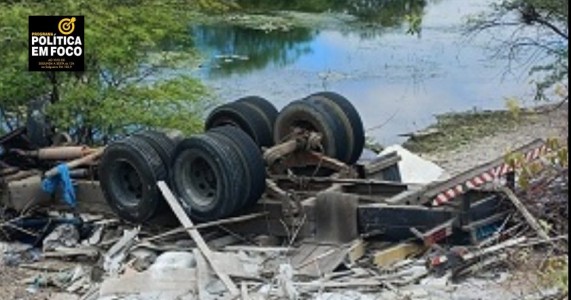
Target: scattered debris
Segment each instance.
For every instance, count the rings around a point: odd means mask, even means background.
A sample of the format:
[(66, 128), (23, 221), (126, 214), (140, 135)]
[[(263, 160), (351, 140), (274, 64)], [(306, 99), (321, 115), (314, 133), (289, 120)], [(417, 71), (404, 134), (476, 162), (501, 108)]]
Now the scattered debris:
[(46, 236), (43, 241), (43, 251), (45, 252), (57, 249), (62, 247), (71, 248), (75, 247), (79, 242), (80, 237), (79, 232), (75, 226), (71, 224), (61, 224), (53, 229), (53, 231)]
[[(65, 146), (39, 148), (25, 140), (23, 129), (0, 138), (0, 173), (3, 207), (0, 214), (0, 260), (3, 270), (25, 270), (28, 277), (18, 281), (32, 294), (49, 289), (54, 299), (306, 299), (377, 299), (440, 299), (457, 291), (459, 300), (467, 297), (457, 290), (463, 281), (486, 290), (482, 277), (504, 280), (511, 275), (511, 267), (522, 249), (552, 251), (560, 264), (567, 265), (567, 248), (562, 244), (568, 239), (567, 200), (560, 196), (568, 192), (567, 165), (552, 166), (526, 187), (516, 185), (521, 167), (509, 165), (501, 157), (448, 179), (441, 168), (397, 146), (390, 146), (373, 159), (357, 161), (363, 152), (358, 140), (360, 121), (340, 95), (324, 92), (294, 102), (287, 114), (277, 121), (281, 143), (276, 144), (267, 123), (249, 123), (255, 116), (238, 114), (234, 123), (250, 125), (257, 141), (235, 127), (219, 126), (191, 141), (153, 132), (139, 132), (138, 138), (126, 140), (104, 148), (89, 148), (67, 141)], [(194, 152), (189, 143), (217, 149), (217, 155), (205, 153), (203, 159), (225, 160), (212, 173), (202, 164), (198, 175), (180, 167), (176, 174), (197, 176), (190, 181), (178, 180), (176, 192), (167, 183), (176, 143), (187, 143), (184, 151)], [(258, 97), (246, 97), (224, 109), (261, 113), (259, 120), (280, 118), (279, 113)], [(319, 111), (315, 127), (340, 127), (347, 140), (336, 141), (331, 129), (315, 132), (295, 126), (297, 118), (308, 119), (303, 113), (310, 108)], [(540, 140), (516, 150), (523, 152), (526, 162), (540, 160), (553, 149)], [(153, 175), (138, 182), (137, 171), (120, 173), (130, 168), (121, 164), (121, 155), (131, 155), (137, 170), (151, 170)], [(99, 167), (106, 168), (107, 180), (103, 187), (99, 185)], [(112, 168), (98, 165), (99, 156), (116, 166)], [(327, 114), (334, 112), (343, 121), (335, 124)], [(225, 123), (229, 115), (214, 116), (210, 119)], [(85, 213), (99, 206), (101, 214)], [(243, 58), (231, 55), (219, 59), (232, 60)], [(220, 218), (204, 213), (210, 209)], [(320, 108), (340, 106), (330, 111)], [(192, 191), (180, 197), (185, 188)], [(558, 290), (544, 294), (560, 295)], [(547, 260), (542, 264), (557, 264)], [(526, 291), (530, 296), (538, 291)]]

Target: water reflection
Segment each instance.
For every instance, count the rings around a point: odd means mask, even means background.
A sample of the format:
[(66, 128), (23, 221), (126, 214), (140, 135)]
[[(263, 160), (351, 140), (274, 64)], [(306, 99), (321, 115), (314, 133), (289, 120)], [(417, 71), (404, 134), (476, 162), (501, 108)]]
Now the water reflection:
[[(239, 28), (215, 29), (222, 37), (211, 40), (202, 39), (210, 57), (214, 53), (233, 53), (250, 56), (250, 60), (257, 60), (254, 56), (273, 48), (281, 54), (266, 53), (260, 65), (239, 66), (242, 62), (237, 61), (223, 69), (215, 70), (220, 76), (206, 76), (206, 82), (222, 100), (230, 101), (246, 95), (259, 95), (272, 101), (279, 109), (291, 101), (324, 89), (336, 91), (348, 97), (361, 113), (367, 128), (376, 128), (368, 133), (384, 145), (402, 141), (398, 134), (418, 130), (434, 121), (433, 115), (445, 112), (466, 110), (476, 107), (487, 109), (503, 108), (505, 97), (528, 98), (531, 92), (526, 83), (516, 76), (503, 76), (507, 62), (497, 61), (486, 61), (487, 53), (485, 48), (491, 37), (482, 36), (469, 42), (464, 39), (460, 31), (464, 16), (480, 12), (488, 5), (484, 0), (449, 0), (438, 2), (433, 0), (428, 3), (422, 16), (423, 32), (421, 38), (405, 34), (400, 30), (384, 32), (372, 38), (363, 38), (361, 31), (343, 32), (335, 30), (309, 31), (287, 41), (277, 42), (280, 32), (275, 35), (245, 30), (253, 37), (241, 37)], [(508, 36), (511, 32), (497, 32), (495, 37)], [(229, 74), (241, 72), (239, 76), (223, 76), (222, 72)], [(278, 50), (276, 45), (285, 45), (286, 50)], [(240, 41), (233, 38), (240, 35)]]
[[(267, 32), (249, 28), (226, 26), (195, 26), (192, 30), (192, 34), (196, 47), (207, 57), (202, 73), (209, 78), (217, 78), (237, 74), (245, 74), (271, 66), (284, 67), (295, 62), (301, 57), (312, 52), (311, 44), (320, 31), (306, 28), (293, 28), (287, 31), (273, 31)], [(399, 27), (404, 23), (409, 22), (408, 29), (409, 33), (420, 33), (422, 18), (426, 4), (426, 0), (323, 0), (319, 1), (283, 0), (273, 1), (239, 0), (240, 5), (247, 10), (297, 10), (314, 12), (337, 11), (349, 13), (357, 16), (362, 20), (376, 24), (371, 27), (362, 27), (357, 31), (361, 39), (374, 39), (386, 32), (382, 29)]]
[(237, 27), (216, 27), (196, 26), (193, 30), (194, 39), (198, 49), (209, 58), (204, 67), (205, 74), (209, 77), (221, 77), (236, 74), (246, 74), (270, 66), (283, 67), (294, 62), (303, 55), (311, 52), (310, 43), (317, 32), (306, 28), (297, 28), (287, 31), (272, 31), (267, 33), (253, 29)]

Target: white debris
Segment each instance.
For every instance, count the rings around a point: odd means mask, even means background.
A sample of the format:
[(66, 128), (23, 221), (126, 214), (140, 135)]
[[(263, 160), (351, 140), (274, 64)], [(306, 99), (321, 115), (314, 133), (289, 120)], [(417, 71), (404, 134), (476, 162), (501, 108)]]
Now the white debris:
[(378, 156), (382, 156), (395, 151), (401, 158), (398, 164), (402, 182), (414, 184), (422, 184), (424, 185), (433, 182), (447, 179), (449, 176), (443, 169), (434, 163), (423, 158), (405, 149), (399, 145), (393, 145), (384, 149)]
[(129, 230), (124, 230), (123, 235), (120, 240), (115, 243), (107, 252), (104, 256), (103, 269), (108, 273), (112, 275), (117, 273), (121, 268), (124, 261), (127, 256), (127, 251), (131, 248), (135, 241), (140, 231), (139, 227)]
[(298, 293), (293, 284), (293, 277), (294, 271), (292, 266), (288, 264), (283, 264), (279, 266), (279, 273), (277, 277), (278, 281), (279, 291), (279, 296), (286, 299), (293, 300), (298, 298)]
[(43, 252), (54, 250), (61, 247), (72, 248), (78, 245), (80, 237), (79, 233), (75, 225), (69, 224), (61, 224), (63, 225), (56, 226), (52, 232), (46, 236), (43, 242)]
[(192, 268), (196, 267), (196, 259), (193, 253), (189, 252), (180, 252), (173, 251), (169, 252), (166, 252), (157, 257), (155, 261), (149, 268), (149, 270), (166, 270), (173, 269)]
[(344, 292), (332, 293), (322, 293), (315, 296), (316, 300), (366, 300), (383, 299), (387, 299), (385, 298), (379, 298), (379, 297), (375, 295), (365, 294), (355, 291), (342, 291)]

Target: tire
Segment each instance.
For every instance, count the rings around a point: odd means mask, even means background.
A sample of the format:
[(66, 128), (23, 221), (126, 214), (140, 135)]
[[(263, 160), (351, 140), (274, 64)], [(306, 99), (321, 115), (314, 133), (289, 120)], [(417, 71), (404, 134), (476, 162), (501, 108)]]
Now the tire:
[(239, 199), (245, 192), (245, 179), (246, 173), (242, 166), (239, 156), (230, 144), (224, 142), (216, 136), (209, 134), (202, 134), (185, 139), (177, 146), (171, 166), (172, 170), (172, 186), (190, 217), (199, 221), (208, 221), (228, 217), (241, 207)]
[(169, 167), (176, 146), (175, 142), (172, 140), (165, 134), (161, 132), (149, 130), (139, 132), (133, 135), (134, 137), (139, 138), (143, 140), (149, 144), (157, 153), (160, 157), (164, 165), (167, 169), (167, 173), (169, 173)]
[(340, 160), (346, 163), (350, 164), (355, 163), (351, 161), (353, 152), (354, 144), (354, 139), (352, 126), (349, 120), (346, 115), (338, 105), (323, 96), (317, 96), (310, 96), (305, 99), (307, 101), (314, 101), (318, 102), (326, 107), (327, 111), (335, 116), (334, 118), (343, 129), (342, 130), (345, 134), (346, 140), (343, 145), (345, 145), (343, 155), (339, 154), (339, 156), (342, 156)]
[(255, 141), (258, 146), (269, 147), (273, 145), (272, 140), (272, 129), (264, 115), (260, 110), (244, 102), (233, 102), (221, 106), (213, 110), (207, 118), (205, 125), (205, 129), (208, 130), (219, 126), (230, 125), (238, 127), (247, 133)]
[(131, 137), (121, 141), (110, 144), (102, 155), (99, 165), (99, 171), (101, 187), (109, 206), (123, 219), (135, 223), (144, 223), (156, 216), (165, 206), (164, 200), (155, 182), (168, 179), (165, 166), (156, 150), (144, 141), (138, 138)]
[(262, 153), (259, 148), (251, 138), (240, 129), (230, 126), (224, 126), (212, 129), (207, 133), (217, 134), (229, 140), (230, 143), (233, 143), (239, 154), (242, 160), (242, 163), (246, 171), (248, 191), (245, 195), (244, 199), (244, 208), (249, 208), (256, 204), (266, 189), (266, 171)]
[(270, 130), (273, 131), (273, 126), (277, 117), (279, 112), (271, 102), (264, 98), (256, 96), (249, 96), (238, 99), (234, 102), (243, 102), (255, 107), (261, 111), (265, 116), (268, 121), (269, 119), (270, 126)]
[(361, 118), (358, 112), (350, 101), (346, 98), (338, 93), (325, 91), (327, 92), (321, 92), (310, 95), (309, 97), (314, 96), (319, 96), (324, 97), (328, 99), (332, 102), (339, 106), (345, 114), (351, 125), (353, 134), (354, 141), (352, 153), (349, 162), (351, 164), (355, 163), (360, 157), (362, 153), (365, 143), (365, 133), (363, 123)]
[(299, 127), (318, 132), (322, 134), (322, 139), (323, 151), (325, 155), (342, 160), (346, 153), (346, 145), (344, 145), (347, 139), (340, 122), (335, 119), (335, 115), (324, 105), (318, 101), (310, 100), (297, 100), (284, 107), (277, 118), (274, 130), (274, 140), (276, 144), (283, 142), (290, 134), (293, 127)]

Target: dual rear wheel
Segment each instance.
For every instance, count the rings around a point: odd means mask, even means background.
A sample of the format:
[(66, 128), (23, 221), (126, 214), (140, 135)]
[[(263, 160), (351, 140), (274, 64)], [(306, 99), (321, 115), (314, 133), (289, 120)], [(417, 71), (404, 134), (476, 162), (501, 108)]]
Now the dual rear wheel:
[(221, 106), (213, 110), (206, 120), (205, 133), (182, 139), (175, 139), (160, 131), (145, 131), (108, 145), (100, 161), (99, 174), (102, 190), (110, 206), (122, 219), (136, 223), (150, 222), (169, 210), (156, 184), (159, 181), (167, 181), (189, 216), (198, 221), (208, 221), (226, 217), (243, 212), (255, 205), (266, 189), (266, 170), (261, 148), (281, 143), (291, 136), (294, 128), (300, 128), (321, 133), (322, 137), (321, 147), (314, 149), (348, 164), (354, 164), (362, 153), (365, 138), (362, 121), (352, 104), (341, 95), (330, 92), (320, 92), (290, 103), (278, 112), (270, 102), (260, 97), (250, 96)]

